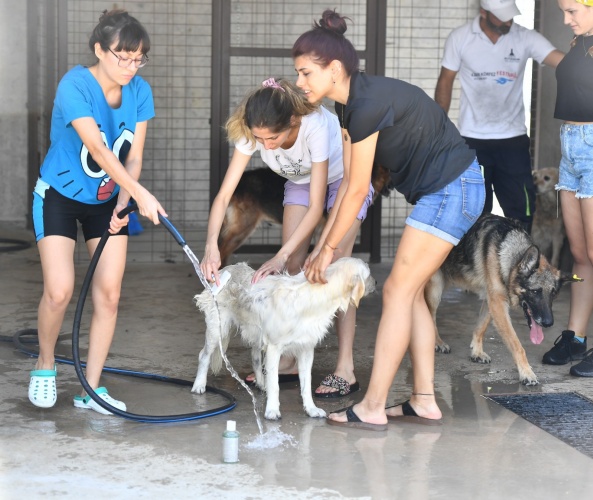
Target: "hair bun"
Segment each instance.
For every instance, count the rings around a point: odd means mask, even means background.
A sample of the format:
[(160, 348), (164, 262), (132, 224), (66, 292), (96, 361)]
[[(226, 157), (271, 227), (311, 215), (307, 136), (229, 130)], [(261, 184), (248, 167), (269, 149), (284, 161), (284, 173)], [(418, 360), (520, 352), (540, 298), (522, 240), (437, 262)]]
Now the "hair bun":
[(335, 33), (339, 35), (343, 35), (347, 31), (347, 26), (346, 19), (350, 19), (349, 18), (342, 16), (334, 10), (328, 9), (323, 12), (322, 17), (317, 25), (322, 29), (326, 29)]

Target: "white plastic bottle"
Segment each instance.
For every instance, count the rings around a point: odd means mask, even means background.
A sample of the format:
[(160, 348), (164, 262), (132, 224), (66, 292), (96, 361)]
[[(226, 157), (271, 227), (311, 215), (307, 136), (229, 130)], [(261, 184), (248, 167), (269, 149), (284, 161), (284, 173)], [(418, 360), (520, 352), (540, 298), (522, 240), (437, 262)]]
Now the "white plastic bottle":
[(239, 450), (239, 432), (236, 431), (236, 422), (231, 420), (230, 419), (227, 423), (226, 429), (223, 433), (223, 463), (234, 463), (239, 462), (238, 452)]

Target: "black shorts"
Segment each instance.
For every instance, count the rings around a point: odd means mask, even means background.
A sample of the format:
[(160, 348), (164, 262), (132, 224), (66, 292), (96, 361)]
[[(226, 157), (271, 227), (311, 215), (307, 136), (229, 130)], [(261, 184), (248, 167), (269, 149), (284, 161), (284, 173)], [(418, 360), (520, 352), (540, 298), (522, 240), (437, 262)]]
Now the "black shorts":
[[(104, 203), (96, 204), (85, 204), (65, 197), (51, 187), (44, 189), (39, 189), (40, 181), (33, 195), (33, 205), (32, 216), (36, 242), (46, 236), (56, 235), (70, 238), (76, 241), (78, 230), (77, 220), (81, 225), (85, 241), (96, 238), (100, 238), (108, 228), (117, 200), (117, 196)], [(128, 235), (128, 225), (119, 230), (118, 235)]]
[(532, 168), (530, 152), (530, 138), (526, 135), (503, 139), (481, 139), (465, 138), (466, 142), (470, 148), (475, 150), (478, 160), (484, 171), (486, 198), (484, 212), (490, 213), (493, 208), (493, 190), (506, 217), (514, 218), (526, 224), (530, 224), (535, 210), (535, 188), (532, 175)]

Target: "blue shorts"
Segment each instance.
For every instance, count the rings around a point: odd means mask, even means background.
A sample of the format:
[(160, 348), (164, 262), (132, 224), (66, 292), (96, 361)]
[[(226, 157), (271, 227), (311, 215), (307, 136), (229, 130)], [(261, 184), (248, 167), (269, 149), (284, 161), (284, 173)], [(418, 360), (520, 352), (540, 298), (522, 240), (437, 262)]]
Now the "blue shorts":
[(574, 192), (576, 198), (589, 198), (593, 197), (593, 124), (578, 125), (570, 124), (563, 124), (560, 129), (561, 149), (561, 159), (559, 169), (559, 180), (555, 189)]
[(484, 206), (485, 197), (484, 179), (477, 159), (457, 179), (438, 191), (421, 197), (406, 220), (407, 225), (436, 236), (446, 241), (456, 245), (475, 222), (481, 214)]
[[(81, 223), (85, 241), (96, 238), (101, 238), (109, 226), (113, 212), (117, 203), (117, 195), (105, 203), (93, 204), (86, 204), (65, 197), (42, 180), (38, 179), (33, 195), (32, 216), (36, 242), (46, 236), (56, 235), (70, 238), (76, 241), (78, 229), (77, 221)], [(127, 225), (120, 229), (117, 235), (129, 235)]]
[[(309, 202), (310, 184), (296, 184), (290, 181), (285, 182), (285, 190), (283, 206), (290, 205), (296, 205), (309, 206)], [(340, 179), (328, 184), (324, 207), (329, 212), (333, 208), (339, 187), (341, 183)], [(370, 184), (368, 194), (357, 216), (358, 220), (363, 221), (366, 219), (368, 208), (373, 204), (374, 188)]]

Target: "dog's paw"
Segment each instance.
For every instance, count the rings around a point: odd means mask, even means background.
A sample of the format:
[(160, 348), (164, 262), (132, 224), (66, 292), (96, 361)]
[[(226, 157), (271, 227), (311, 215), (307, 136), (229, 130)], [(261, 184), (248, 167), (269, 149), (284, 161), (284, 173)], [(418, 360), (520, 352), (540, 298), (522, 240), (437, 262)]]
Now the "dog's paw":
[(278, 420), (281, 418), (281, 414), (279, 410), (273, 409), (266, 409), (265, 413), (264, 415), (267, 420)]
[(472, 354), (470, 358), (471, 360), (472, 361), (476, 363), (487, 364), (491, 363), (491, 358), (488, 354), (484, 353), (479, 353), (481, 354)]
[(436, 344), (435, 347), (435, 352), (440, 353), (447, 354), (451, 353), (451, 349), (449, 345), (443, 342), (442, 344)]
[(324, 418), (327, 416), (326, 412), (322, 409), (315, 406), (311, 406), (313, 407), (305, 408), (306, 413), (311, 417), (316, 418)]
[(539, 384), (537, 378), (532, 379), (528, 378), (524, 378), (526, 379), (521, 379), (521, 383), (526, 386), (534, 386)]
[(520, 370), (519, 376), (520, 380), (521, 383), (526, 386), (534, 386), (539, 384), (539, 383), (536, 376), (533, 372), (532, 370)]
[(206, 388), (205, 384), (198, 383), (194, 383), (194, 384), (192, 387), (191, 392), (197, 394), (201, 394), (205, 393), (206, 389)]

